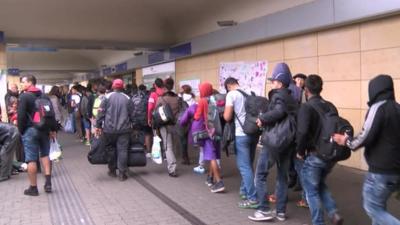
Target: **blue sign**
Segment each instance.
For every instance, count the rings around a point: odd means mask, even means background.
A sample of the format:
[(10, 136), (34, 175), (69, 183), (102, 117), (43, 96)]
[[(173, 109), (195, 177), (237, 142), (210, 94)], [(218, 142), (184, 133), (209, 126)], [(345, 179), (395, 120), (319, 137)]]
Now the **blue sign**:
[(111, 67), (108, 67), (102, 70), (104, 76), (105, 75), (111, 75), (112, 74), (112, 70)]
[(191, 42), (187, 43), (170, 48), (170, 59), (177, 59), (175, 58), (191, 55)]
[(0, 31), (0, 43), (3, 43), (4, 41), (4, 32)]
[(10, 75), (14, 75), (18, 76), (20, 74), (20, 70), (17, 68), (10, 68), (7, 70), (7, 74)]
[(115, 72), (118, 73), (127, 71), (127, 62), (125, 62), (123, 63), (117, 64), (115, 67)]
[(153, 64), (159, 62), (164, 61), (164, 52), (162, 51), (158, 52), (156, 52), (149, 55), (148, 58), (149, 64)]

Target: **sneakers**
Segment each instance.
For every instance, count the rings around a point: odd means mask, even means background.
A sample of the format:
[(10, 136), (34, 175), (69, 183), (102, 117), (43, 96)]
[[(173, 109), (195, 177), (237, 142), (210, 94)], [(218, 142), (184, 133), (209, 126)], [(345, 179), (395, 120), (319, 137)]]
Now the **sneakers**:
[(219, 193), (224, 191), (225, 189), (225, 188), (224, 184), (222, 180), (220, 180), (211, 187), (211, 192), (214, 193)]
[(172, 172), (168, 174), (170, 175), (169, 176), (174, 178), (178, 177), (177, 173), (176, 172)]
[(51, 193), (52, 191), (52, 187), (51, 183), (47, 182), (46, 182), (44, 186), (44, 191), (47, 193)]
[(127, 180), (128, 177), (127, 177), (126, 173), (124, 173), (120, 172), (118, 176), (119, 181), (122, 181), (120, 182)]
[(84, 143), (84, 145), (89, 146), (91, 146), (90, 142), (86, 140), (82, 143)]
[(246, 194), (240, 193), (239, 196), (240, 199), (243, 200), (247, 200), (247, 198)]
[(24, 190), (24, 195), (31, 196), (38, 196), (39, 194), (37, 187), (38, 186), (30, 186), (28, 189)]
[(274, 215), (273, 214), (270, 210), (265, 212), (266, 211), (257, 210), (254, 214), (253, 216), (248, 216), (249, 219), (253, 221), (269, 221), (274, 219)]
[(146, 153), (146, 158), (152, 158), (152, 157), (151, 153)]
[(259, 202), (256, 200), (244, 200), (238, 203), (238, 207), (244, 209), (257, 209), (259, 205)]
[(109, 170), (107, 174), (109, 174), (107, 175), (114, 178), (117, 177), (116, 170)]
[(276, 213), (275, 218), (279, 220), (280, 221), (285, 221), (286, 219), (286, 214), (284, 213)]
[(210, 187), (214, 185), (213, 177), (207, 176), (206, 182), (205, 182), (208, 187)]
[(200, 165), (198, 166), (193, 168), (193, 171), (196, 173), (200, 174), (204, 174), (206, 171), (204, 167)]

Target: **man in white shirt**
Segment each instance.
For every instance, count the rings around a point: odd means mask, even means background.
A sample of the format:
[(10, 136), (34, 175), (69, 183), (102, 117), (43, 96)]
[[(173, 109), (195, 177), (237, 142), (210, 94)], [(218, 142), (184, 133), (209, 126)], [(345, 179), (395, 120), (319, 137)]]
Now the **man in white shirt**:
[(257, 208), (258, 204), (256, 191), (254, 183), (254, 175), (253, 166), (258, 139), (258, 135), (253, 135), (251, 136), (244, 133), (243, 128), (246, 114), (245, 109), (245, 96), (239, 91), (240, 87), (237, 79), (230, 77), (225, 80), (225, 88), (227, 89), (228, 93), (226, 97), (226, 103), (224, 113), (224, 119), (228, 122), (234, 119), (235, 123), (235, 140), (236, 162), (242, 178), (239, 195), (243, 201), (239, 202), (239, 208)]

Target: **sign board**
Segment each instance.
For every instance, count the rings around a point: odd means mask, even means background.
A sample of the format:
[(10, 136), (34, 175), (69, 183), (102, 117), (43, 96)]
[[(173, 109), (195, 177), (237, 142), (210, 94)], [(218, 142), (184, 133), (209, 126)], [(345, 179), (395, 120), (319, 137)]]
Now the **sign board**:
[(150, 75), (152, 75), (160, 73), (175, 73), (175, 62), (169, 62), (171, 63), (166, 63), (153, 66), (143, 68), (143, 75), (144, 77)]
[(188, 85), (192, 88), (192, 92), (197, 96), (201, 96), (200, 95), (199, 89), (200, 81), (199, 79), (194, 79), (192, 80), (183, 80), (179, 82), (179, 87), (182, 87), (184, 85)]
[(156, 78), (159, 78), (164, 80), (168, 78), (171, 78), (175, 80), (175, 62), (169, 62), (171, 63), (167, 63), (148, 67), (142, 69), (143, 73), (143, 83), (147, 88), (148, 89), (152, 88), (152, 86)]
[(228, 62), (220, 64), (219, 79), (219, 87), (221, 94), (226, 92), (224, 85), (225, 80), (229, 77), (233, 77), (238, 79), (240, 85), (243, 90), (255, 92), (256, 95), (263, 96), (265, 95), (265, 88), (266, 78), (268, 70), (268, 65), (267, 61), (258, 61), (254, 62)]

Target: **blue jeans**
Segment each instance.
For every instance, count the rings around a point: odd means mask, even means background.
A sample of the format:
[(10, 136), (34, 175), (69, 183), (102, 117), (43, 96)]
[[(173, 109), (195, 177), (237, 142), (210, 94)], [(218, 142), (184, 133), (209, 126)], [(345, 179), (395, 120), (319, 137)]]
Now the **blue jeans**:
[(366, 177), (363, 188), (363, 206), (372, 221), (372, 225), (400, 225), (400, 221), (386, 211), (386, 204), (388, 199), (392, 193), (400, 188), (400, 175), (390, 175), (378, 174), (369, 172)]
[(255, 152), (257, 145), (258, 141), (258, 137), (253, 137), (246, 135), (248, 136), (236, 136), (235, 142), (236, 156), (236, 163), (242, 178), (240, 188), (240, 193), (246, 196), (250, 200), (256, 200), (257, 198), (256, 191), (254, 183), (254, 178), (253, 165), (255, 156)]
[[(303, 186), (301, 176), (301, 172), (303, 168), (304, 164), (304, 161), (296, 158), (295, 160), (294, 158), (294, 166), (297, 173), (299, 177), (299, 179), (297, 180), (299, 180), (302, 187), (303, 187)], [(302, 195), (302, 200), (306, 200), (306, 195), (304, 189), (305, 188), (303, 188)]]
[(266, 211), (270, 210), (269, 203), (267, 199), (267, 179), (270, 167), (271, 169), (276, 162), (277, 165), (277, 179), (275, 191), (277, 200), (276, 207), (277, 213), (285, 213), (286, 211), (287, 200), (288, 190), (288, 172), (290, 164), (290, 155), (286, 154), (280, 155), (276, 161), (271, 161), (270, 156), (270, 150), (264, 145), (259, 155), (257, 164), (256, 173), (256, 183), (257, 195), (259, 203), (260, 204), (258, 208), (259, 210)]
[(306, 195), (307, 202), (308, 202), (311, 215), (312, 223), (314, 225), (325, 225), (324, 218), (324, 207), (327, 212), (330, 219), (337, 211), (336, 204), (331, 195), (325, 182), (327, 176), (335, 164), (326, 162), (314, 155), (309, 155), (306, 159), (304, 163), (301, 175), (302, 182)]

